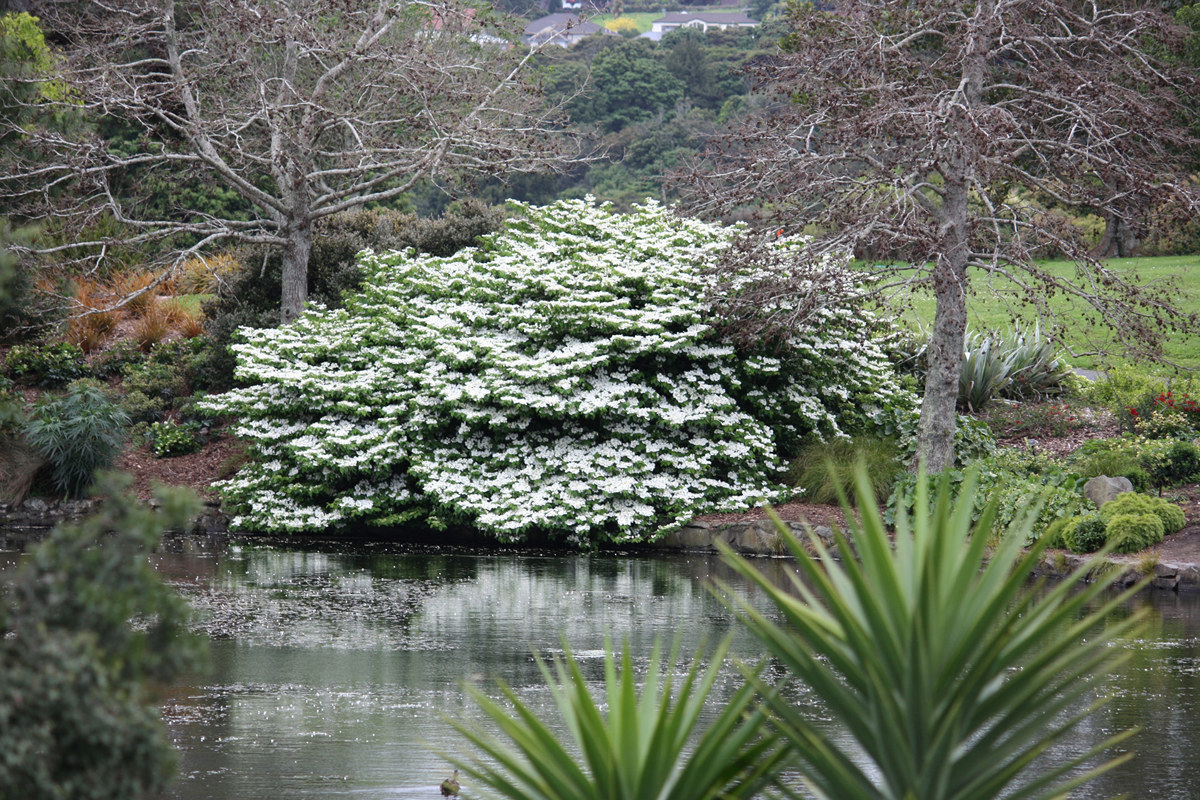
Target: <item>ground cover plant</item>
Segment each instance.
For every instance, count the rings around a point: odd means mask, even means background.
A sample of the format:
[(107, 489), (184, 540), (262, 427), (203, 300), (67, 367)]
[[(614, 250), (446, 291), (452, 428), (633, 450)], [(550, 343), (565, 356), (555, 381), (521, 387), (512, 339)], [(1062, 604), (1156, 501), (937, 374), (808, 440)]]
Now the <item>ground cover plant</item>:
[(466, 524), (511, 542), (536, 529), (586, 541), (638, 541), (704, 512), (741, 509), (782, 497), (780, 444), (812, 435), (831, 437), (880, 429), (913, 412), (914, 395), (904, 391), (874, 337), (878, 323), (855, 303), (854, 273), (834, 261), (818, 264), (828, 301), (779, 350), (737, 350), (708, 321), (707, 271), (738, 231), (678, 217), (653, 204), (623, 216), (583, 200), (539, 208), (523, 206), (504, 232), (483, 237), (481, 246), (441, 258), (408, 252), (364, 256), (364, 288), (336, 312), (314, 306), (289, 328), (243, 331), (237, 376), (250, 385), (207, 400), (202, 410), (240, 420), (235, 433), (252, 441), (257, 460), (219, 488), (243, 530), (306, 531), (353, 523), (380, 525), (419, 520), (435, 525)]

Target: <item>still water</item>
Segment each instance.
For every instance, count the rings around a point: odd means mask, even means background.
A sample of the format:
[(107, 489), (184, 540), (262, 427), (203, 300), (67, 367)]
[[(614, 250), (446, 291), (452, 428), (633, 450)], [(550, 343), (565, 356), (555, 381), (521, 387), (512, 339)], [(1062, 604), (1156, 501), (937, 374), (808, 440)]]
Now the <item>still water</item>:
[[(592, 676), (599, 678), (605, 641), (629, 642), (643, 667), (655, 640), (678, 641), (686, 654), (732, 635), (734, 655), (756, 661), (761, 651), (708, 588), (717, 577), (737, 596), (761, 607), (764, 600), (714, 559), (703, 556), (658, 557), (404, 550), (400, 547), (225, 543), (156, 555), (157, 567), (195, 604), (212, 639), (210, 670), (173, 693), (163, 711), (181, 755), (179, 779), (167, 797), (173, 800), (239, 800), (307, 798), (438, 798), (437, 786), (450, 772), (444, 753), (462, 753), (463, 744), (444, 718), (475, 717), (461, 687), (470, 682), (493, 694), (498, 680), (513, 688), (524, 701), (547, 710), (551, 703), (532, 654), (558, 654), (566, 642)], [(1150, 622), (1141, 637), (1118, 643), (1131, 656), (1118, 672), (1095, 681), (1094, 692), (1111, 701), (1050, 756), (1062, 758), (1085, 749), (1115, 731), (1138, 724), (1143, 731), (1127, 744), (1137, 757), (1075, 797), (1199, 798), (1200, 787), (1200, 597), (1152, 592), (1134, 602), (1151, 608)], [(736, 688), (738, 672), (729, 666), (713, 707)], [(783, 562), (764, 558), (758, 566), (778, 577)]]

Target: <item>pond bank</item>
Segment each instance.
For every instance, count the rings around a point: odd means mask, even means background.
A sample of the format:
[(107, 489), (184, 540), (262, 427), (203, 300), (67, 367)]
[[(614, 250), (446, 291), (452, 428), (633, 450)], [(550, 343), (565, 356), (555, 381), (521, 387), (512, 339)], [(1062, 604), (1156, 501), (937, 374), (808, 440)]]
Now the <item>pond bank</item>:
[[(668, 534), (658, 542), (629, 549), (708, 553), (717, 552), (717, 542), (722, 542), (743, 556), (786, 557), (786, 547), (771, 521), (743, 518), (734, 521), (697, 519)], [(96, 500), (49, 500), (31, 497), (18, 505), (0, 504), (0, 549), (22, 549), (28, 542), (38, 540), (60, 523), (77, 521), (95, 509)], [(1120, 572), (1115, 585), (1130, 586), (1150, 575), (1149, 587), (1162, 590), (1200, 594), (1200, 563), (1163, 561), (1152, 553), (1108, 558), (1109, 569)], [(188, 531), (177, 532), (189, 536), (225, 536), (228, 532), (228, 516), (221, 511), (218, 503), (208, 500)], [(1038, 577), (1064, 578), (1088, 561), (1088, 556), (1062, 551), (1051, 551), (1046, 554), (1034, 575)], [(835, 546), (831, 525), (815, 524), (812, 529), (829, 548)], [(487, 546), (492, 540), (460, 535), (455, 543)], [(803, 539), (806, 525), (797, 521), (784, 522)], [(180, 541), (172, 541), (167, 547), (179, 546)]]

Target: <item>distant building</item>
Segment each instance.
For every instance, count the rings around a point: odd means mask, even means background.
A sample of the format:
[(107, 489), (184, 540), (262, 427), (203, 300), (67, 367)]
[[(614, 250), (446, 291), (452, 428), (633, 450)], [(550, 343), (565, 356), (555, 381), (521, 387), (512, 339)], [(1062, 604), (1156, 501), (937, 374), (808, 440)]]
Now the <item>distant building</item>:
[(562, 8), (565, 10), (580, 10), (583, 6), (583, 0), (562, 0)]
[(652, 22), (649, 38), (658, 39), (667, 32), (682, 28), (690, 28), (706, 31), (712, 28), (723, 29), (734, 27), (746, 28), (758, 26), (760, 23), (740, 12), (671, 12)]
[(579, 15), (566, 13), (554, 13), (533, 21), (525, 27), (523, 38), (526, 43), (531, 45), (552, 44), (568, 48), (589, 36), (597, 34), (618, 36), (615, 32), (601, 26), (580, 19)]

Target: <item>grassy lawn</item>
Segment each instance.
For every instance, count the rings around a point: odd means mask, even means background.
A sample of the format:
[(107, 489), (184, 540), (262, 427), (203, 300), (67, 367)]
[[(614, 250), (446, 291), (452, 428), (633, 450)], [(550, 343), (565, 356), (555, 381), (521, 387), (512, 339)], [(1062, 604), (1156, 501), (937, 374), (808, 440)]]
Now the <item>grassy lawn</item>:
[[(1185, 313), (1200, 312), (1200, 254), (1195, 256), (1113, 259), (1107, 263), (1111, 269), (1135, 275), (1138, 284), (1172, 287), (1171, 294), (1180, 310)], [(1079, 302), (1057, 295), (1051, 299), (1050, 306), (1069, 346), (1076, 352), (1103, 350), (1114, 351), (1110, 357), (1081, 356), (1068, 358), (1075, 367), (1102, 368), (1109, 364), (1127, 363), (1119, 353), (1118, 334), (1099, 321), (1090, 319), (1096, 313)], [(972, 293), (968, 299), (968, 317), (971, 330), (1007, 330), (1014, 316), (1030, 324), (1035, 318), (1034, 309), (1020, 302), (1020, 291), (1008, 279), (972, 274)], [(1200, 368), (1200, 336), (1190, 331), (1179, 331), (1171, 334), (1164, 348), (1167, 357), (1177, 363), (1192, 368)], [(902, 312), (902, 319), (913, 327), (928, 329), (932, 322), (935, 304), (931, 293), (916, 292), (911, 295), (913, 310)], [(1073, 262), (1053, 261), (1042, 264), (1054, 275), (1065, 278), (1074, 276)]]
[[(624, 18), (632, 20), (637, 26), (640, 33), (644, 33), (649, 31), (654, 20), (660, 19), (664, 15), (662, 11), (657, 11), (653, 12), (643, 12), (627, 13), (620, 15)], [(615, 18), (612, 14), (599, 14), (592, 17), (588, 17), (588, 21), (590, 21), (597, 25), (604, 26)]]

